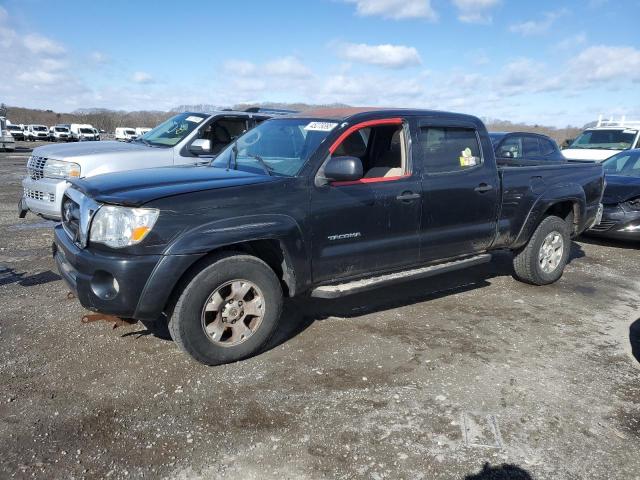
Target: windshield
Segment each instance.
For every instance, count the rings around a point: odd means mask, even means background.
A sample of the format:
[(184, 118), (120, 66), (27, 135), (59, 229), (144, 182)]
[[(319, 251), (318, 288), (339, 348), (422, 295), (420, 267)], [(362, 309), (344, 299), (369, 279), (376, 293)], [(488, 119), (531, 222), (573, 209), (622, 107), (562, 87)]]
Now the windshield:
[(489, 136), (491, 141), (494, 146), (507, 134), (503, 133), (489, 133)]
[(615, 150), (623, 150), (631, 148), (638, 131), (629, 129), (622, 130), (605, 129), (607, 130), (587, 130), (577, 137), (575, 141), (571, 144), (569, 148), (578, 149), (592, 149)]
[(86, 134), (92, 134), (94, 133), (92, 129), (86, 128), (81, 128), (80, 131), (81, 133)]
[[(208, 115), (202, 114), (185, 113), (174, 116), (140, 137), (138, 137), (137, 141), (155, 146), (166, 147), (173, 147), (179, 143), (198, 127)], [(130, 133), (126, 133), (135, 135), (135, 132)]]
[(13, 131), (21, 131), (21, 128), (19, 126), (15, 125), (7, 125), (7, 129)]
[(298, 174), (308, 159), (337, 124), (333, 122), (321, 122), (302, 119), (275, 119), (265, 122), (246, 133), (217, 156), (211, 166), (222, 168), (230, 167), (253, 172), (266, 173), (285, 176), (294, 176)]
[(135, 131), (131, 130), (125, 130), (125, 133), (128, 135), (134, 135), (136, 134)]
[(57, 132), (61, 132), (64, 133), (68, 132), (68, 129), (63, 127), (55, 127), (55, 131)]
[(47, 127), (43, 126), (35, 126), (34, 125), (33, 130), (38, 131), (47, 131)]
[(620, 175), (636, 177), (640, 177), (640, 150), (636, 150), (631, 152), (623, 152), (616, 155), (603, 162), (603, 166), (605, 174), (614, 175)]

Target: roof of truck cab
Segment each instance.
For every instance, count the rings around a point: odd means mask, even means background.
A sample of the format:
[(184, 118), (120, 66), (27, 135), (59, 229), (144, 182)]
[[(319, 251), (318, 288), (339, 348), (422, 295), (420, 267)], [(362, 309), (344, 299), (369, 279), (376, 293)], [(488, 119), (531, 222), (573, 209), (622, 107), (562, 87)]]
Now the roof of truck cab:
[(319, 108), (308, 110), (292, 115), (288, 115), (282, 118), (294, 118), (317, 119), (344, 121), (363, 121), (370, 118), (420, 116), (424, 117), (456, 119), (463, 120), (474, 123), (481, 123), (478, 117), (465, 114), (433, 110), (414, 109), (402, 108), (356, 107), (344, 107), (333, 108), (329, 107), (327, 108)]
[(230, 110), (215, 110), (213, 111), (188, 111), (184, 112), (176, 113), (176, 115), (183, 114), (192, 115), (205, 115), (210, 117), (221, 116), (241, 116), (249, 118), (259, 117), (270, 118), (273, 116), (272, 114), (260, 112), (250, 112)]

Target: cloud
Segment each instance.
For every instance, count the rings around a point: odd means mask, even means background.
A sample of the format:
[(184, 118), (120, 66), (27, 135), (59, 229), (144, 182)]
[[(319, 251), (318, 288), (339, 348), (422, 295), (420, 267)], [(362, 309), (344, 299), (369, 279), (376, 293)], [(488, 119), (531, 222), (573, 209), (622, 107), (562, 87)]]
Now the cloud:
[(223, 68), (224, 72), (234, 75), (246, 76), (254, 74), (256, 71), (256, 65), (252, 62), (241, 60), (230, 60), (224, 63)]
[(458, 18), (461, 22), (468, 23), (478, 23), (487, 24), (492, 22), (492, 18), (490, 10), (494, 8), (500, 4), (500, 0), (452, 0), (458, 11)]
[(542, 20), (533, 20), (520, 23), (514, 24), (509, 27), (509, 31), (525, 36), (540, 35), (546, 33), (557, 20), (569, 12), (565, 9), (545, 13)]
[(25, 46), (30, 52), (38, 54), (57, 55), (65, 53), (64, 47), (52, 40), (38, 34), (28, 34), (22, 39)]
[(587, 35), (584, 33), (578, 33), (580, 34), (573, 35), (565, 38), (557, 43), (555, 47), (561, 50), (568, 50), (576, 48), (581, 46), (587, 43)]
[(154, 83), (154, 81), (153, 77), (149, 74), (145, 72), (141, 71), (138, 71), (133, 73), (131, 77), (131, 81), (141, 84), (147, 84)]
[(343, 0), (348, 3), (355, 4), (358, 15), (365, 16), (380, 16), (384, 18), (398, 19), (422, 18), (433, 21), (437, 20), (438, 16), (436, 12), (431, 5), (431, 0)]
[(309, 77), (311, 73), (310, 69), (294, 56), (288, 56), (275, 59), (265, 64), (264, 71), (267, 75), (300, 78)]
[(397, 69), (420, 65), (422, 62), (418, 51), (413, 47), (398, 45), (384, 44), (378, 45), (358, 44), (348, 43), (339, 45), (339, 56), (344, 59), (355, 62), (379, 66), (391, 69)]
[(98, 51), (94, 51), (90, 53), (89, 58), (93, 63), (100, 64), (106, 64), (108, 63), (112, 60), (109, 56), (102, 52)]
[(601, 45), (587, 48), (569, 61), (569, 74), (575, 82), (589, 83), (600, 82), (609, 82), (615, 80), (625, 80), (635, 82), (640, 82), (640, 49), (628, 46), (609, 46)]

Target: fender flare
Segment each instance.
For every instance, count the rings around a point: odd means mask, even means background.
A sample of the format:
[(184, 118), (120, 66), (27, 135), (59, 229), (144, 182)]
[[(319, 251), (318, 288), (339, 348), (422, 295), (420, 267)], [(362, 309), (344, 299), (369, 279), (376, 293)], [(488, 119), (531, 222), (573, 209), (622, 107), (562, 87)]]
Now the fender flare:
[(273, 240), (279, 242), (286, 266), (283, 269), (284, 280), (287, 284), (292, 295), (297, 292), (305, 290), (311, 277), (310, 270), (310, 256), (301, 227), (293, 217), (282, 214), (258, 214), (211, 221), (181, 233), (165, 250), (164, 255), (183, 255), (204, 254), (237, 244), (263, 240)]
[(557, 204), (565, 202), (572, 202), (574, 206), (574, 213), (577, 205), (579, 217), (573, 220), (579, 225), (583, 225), (586, 212), (586, 196), (584, 190), (581, 185), (573, 183), (568, 184), (556, 185), (544, 191), (535, 201), (526, 218), (524, 223), (513, 244), (512, 248), (517, 249), (527, 244), (529, 240), (549, 209)]

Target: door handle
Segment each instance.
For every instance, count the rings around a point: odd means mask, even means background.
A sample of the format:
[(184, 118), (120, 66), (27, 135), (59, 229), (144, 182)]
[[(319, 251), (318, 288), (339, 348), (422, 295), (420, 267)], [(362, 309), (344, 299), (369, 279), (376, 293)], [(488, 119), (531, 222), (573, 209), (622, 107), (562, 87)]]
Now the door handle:
[(416, 200), (421, 198), (421, 194), (412, 192), (410, 191), (406, 191), (396, 197), (397, 200), (405, 202), (409, 202), (413, 200)]
[(489, 184), (486, 183), (482, 183), (478, 186), (473, 190), (479, 193), (485, 193), (489, 191), (493, 190), (493, 186)]

